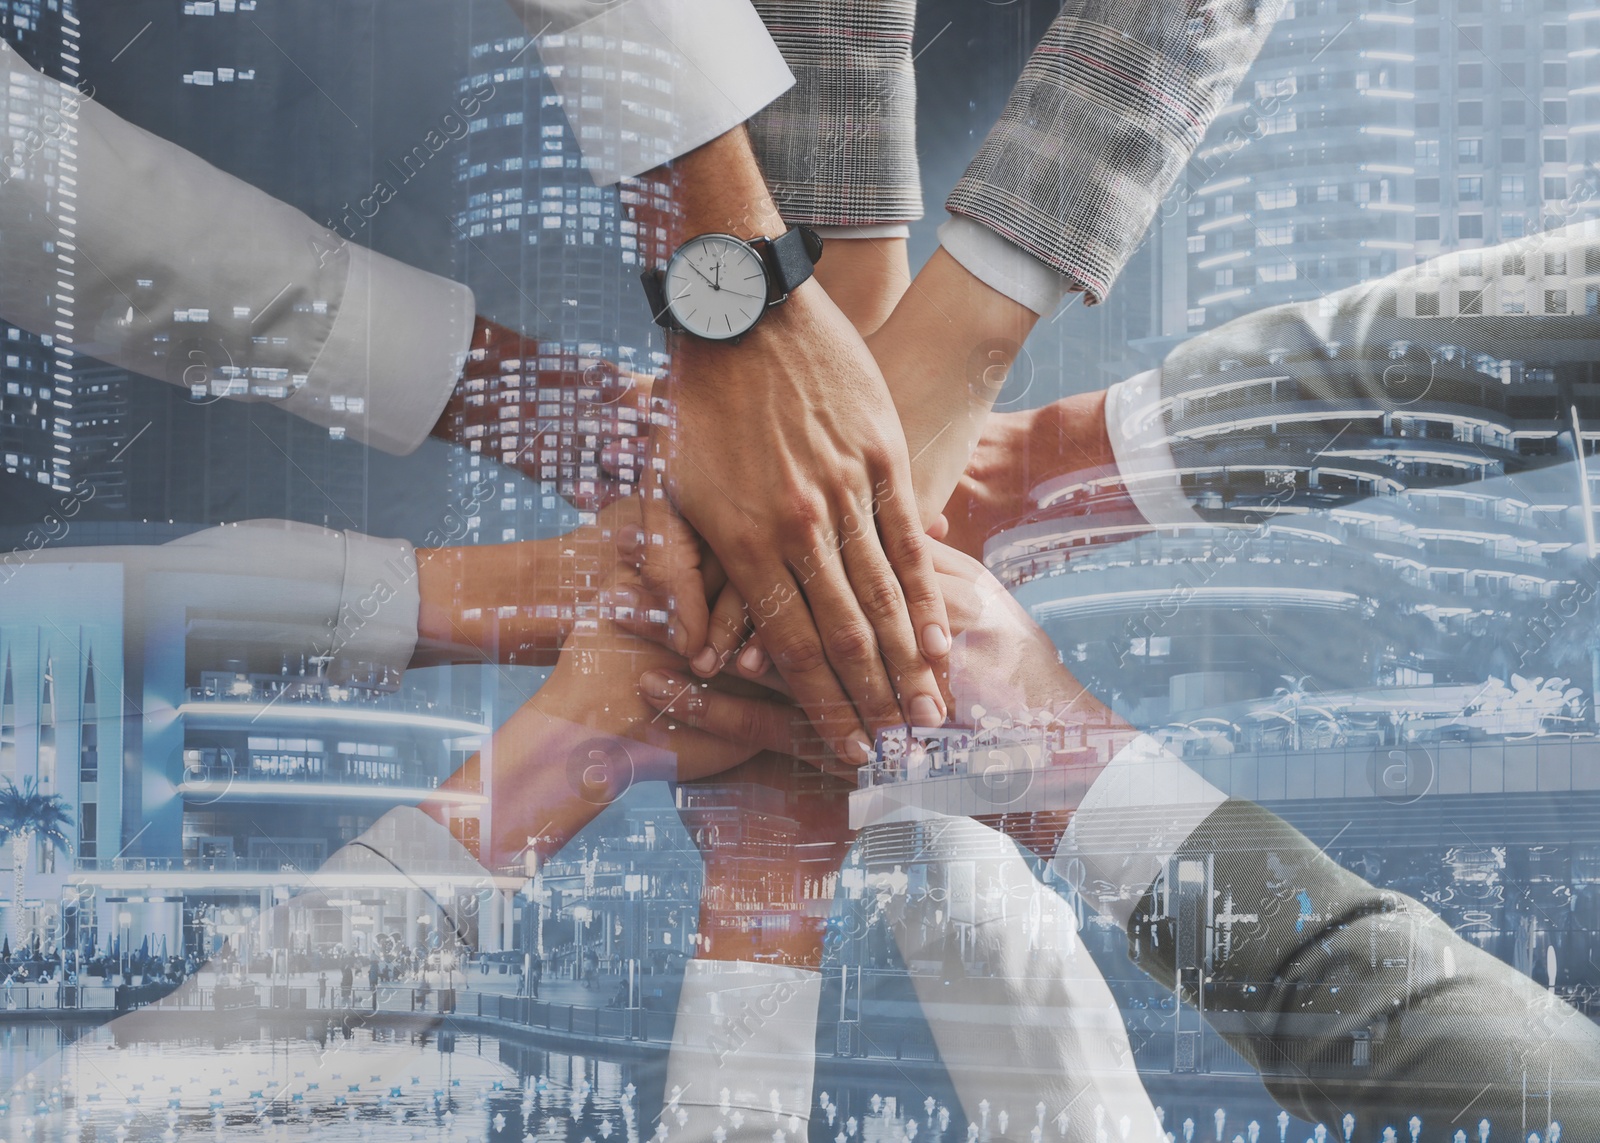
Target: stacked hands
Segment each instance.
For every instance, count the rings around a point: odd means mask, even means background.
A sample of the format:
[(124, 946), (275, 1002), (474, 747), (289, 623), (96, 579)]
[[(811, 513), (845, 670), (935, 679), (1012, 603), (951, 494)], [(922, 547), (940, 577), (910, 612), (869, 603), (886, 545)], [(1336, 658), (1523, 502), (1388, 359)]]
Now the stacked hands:
[[(677, 336), (664, 378), (634, 377), (621, 399), (652, 415), (642, 449), (608, 448), (586, 505), (597, 509), (593, 523), (552, 541), (418, 552), (421, 646), (496, 660), (554, 664), (549, 680), (495, 736), (491, 761), (496, 812), (492, 864), (521, 861), (530, 846), (552, 853), (630, 782), (648, 777), (754, 783), (782, 788), (809, 841), (848, 844), (845, 797), (879, 730), (902, 724), (932, 729), (979, 706), (994, 714), (1094, 704), (1059, 663), (1055, 648), (976, 559), (991, 529), (1027, 512), (1026, 490), (1042, 475), (1109, 463), (1100, 394), (1029, 412), (989, 416), (989, 407), (1035, 315), (984, 286), (941, 251), (911, 283), (903, 239), (832, 242), (816, 273), (735, 345)], [(760, 185), (736, 189), (746, 214), (737, 223), (690, 191), (678, 194), (685, 234), (722, 230), (775, 234), (784, 228)], [(779, 953), (813, 961), (820, 949), (791, 933)], [(708, 853), (708, 890), (714, 895), (718, 868), (738, 853)], [(468, 369), (493, 370), (493, 354), (475, 353)], [(619, 494), (630, 470), (640, 473), (638, 495)], [(684, 162), (743, 141), (733, 137), (692, 153)], [(750, 203), (766, 203), (770, 216), (750, 219)], [(507, 806), (539, 807), (535, 823)], [(498, 331), (499, 354), (521, 350)], [(975, 357), (971, 345), (1005, 347)], [(575, 750), (577, 766), (552, 765)], [(827, 292), (836, 281), (845, 310)]]

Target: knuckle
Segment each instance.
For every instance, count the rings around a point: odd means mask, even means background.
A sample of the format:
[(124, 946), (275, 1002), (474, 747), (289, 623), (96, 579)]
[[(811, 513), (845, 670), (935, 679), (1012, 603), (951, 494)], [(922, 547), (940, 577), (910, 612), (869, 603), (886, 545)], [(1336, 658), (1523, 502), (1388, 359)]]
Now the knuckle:
[(827, 508), (822, 498), (811, 489), (799, 489), (790, 493), (786, 500), (785, 517), (789, 526), (793, 528), (814, 529), (827, 517)]
[(832, 628), (825, 639), (829, 660), (834, 663), (855, 665), (864, 663), (875, 657), (877, 652), (876, 642), (871, 628), (864, 622), (851, 621)]
[(877, 576), (867, 583), (858, 595), (858, 602), (869, 619), (876, 625), (899, 616), (903, 608), (903, 598), (899, 585), (889, 576)]
[(783, 638), (771, 652), (774, 661), (782, 672), (809, 673), (825, 668), (827, 660), (820, 642), (805, 634)]

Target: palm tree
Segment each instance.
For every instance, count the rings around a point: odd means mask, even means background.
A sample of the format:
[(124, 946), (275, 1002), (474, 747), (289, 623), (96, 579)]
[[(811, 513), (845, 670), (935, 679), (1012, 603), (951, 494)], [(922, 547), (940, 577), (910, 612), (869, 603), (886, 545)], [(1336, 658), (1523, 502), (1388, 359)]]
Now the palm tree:
[(38, 838), (56, 848), (71, 848), (71, 839), (66, 831), (74, 826), (74, 819), (66, 801), (58, 794), (40, 792), (35, 779), (28, 779), (20, 790), (9, 778), (0, 789), (0, 839), (10, 839), (14, 879), (10, 920), (12, 947), (20, 947), (25, 865), (31, 840)]

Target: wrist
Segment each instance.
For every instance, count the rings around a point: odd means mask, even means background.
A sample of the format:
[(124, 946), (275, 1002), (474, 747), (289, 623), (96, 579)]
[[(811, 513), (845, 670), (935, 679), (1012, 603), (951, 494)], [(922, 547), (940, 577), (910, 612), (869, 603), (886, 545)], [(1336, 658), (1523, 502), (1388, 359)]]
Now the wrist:
[(708, 233), (724, 233), (746, 239), (774, 236), (786, 227), (761, 173), (745, 127), (740, 125), (646, 176), (665, 184), (672, 207), (661, 221), (668, 231), (671, 250), (691, 236)]
[(1029, 430), (1029, 444), (1033, 456), (1055, 458), (1051, 464), (1052, 476), (1095, 468), (1114, 468), (1116, 461), (1106, 423), (1106, 389), (1093, 392), (1069, 396), (1033, 411), (1033, 422)]

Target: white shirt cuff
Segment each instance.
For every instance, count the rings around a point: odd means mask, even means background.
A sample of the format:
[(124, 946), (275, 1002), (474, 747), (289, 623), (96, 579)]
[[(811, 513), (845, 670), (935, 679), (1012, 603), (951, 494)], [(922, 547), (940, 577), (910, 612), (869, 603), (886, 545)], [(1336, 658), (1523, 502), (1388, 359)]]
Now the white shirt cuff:
[(1057, 873), (1079, 888), (1084, 899), (1123, 928), (1162, 870), (1206, 818), (1228, 797), (1148, 735), (1140, 735), (1116, 754), (1085, 795), (1057, 849), (1054, 864)]
[(1053, 313), (1071, 289), (1072, 280), (975, 221), (961, 216), (951, 216), (938, 230), (940, 244), (955, 260), (986, 285), (1043, 317)]
[(910, 228), (908, 223), (883, 223), (879, 224), (847, 225), (811, 225), (811, 229), (826, 241), (856, 239), (880, 239), (909, 238)]
[(376, 538), (353, 532), (344, 532), (345, 562), (333, 649), (334, 663), (344, 660), (351, 664), (368, 663), (391, 674), (392, 678), (375, 680), (378, 685), (397, 685), (417, 647), (420, 600), (415, 550), (407, 541)]
[(597, 185), (608, 185), (658, 167), (739, 126), (790, 88), (795, 78), (749, 0), (627, 0), (563, 32), (544, 35), (537, 46), (547, 74), (560, 97), (585, 165)]
[(416, 269), (362, 247), (351, 245), (349, 273), (332, 330), (306, 378), (291, 379), (295, 390), (284, 404), (290, 413), (382, 451), (403, 455), (417, 449), (437, 421), (460, 375), (475, 324), (473, 292), (461, 284)]
[(1162, 371), (1155, 368), (1113, 385), (1108, 391), (1105, 406), (1106, 427), (1119, 473), (1132, 500), (1147, 522), (1155, 526), (1204, 523), (1183, 490), (1169, 446), (1161, 391)]
[(754, 962), (724, 962), (695, 959), (687, 963), (667, 1068), (665, 1095), (669, 1111), (683, 1110), (689, 1118), (681, 1125), (695, 1138), (714, 1138), (717, 1126), (725, 1132), (725, 1143), (770, 1143), (776, 1130), (803, 1141), (811, 1107), (818, 1006), (821, 998), (821, 975), (814, 970)]

